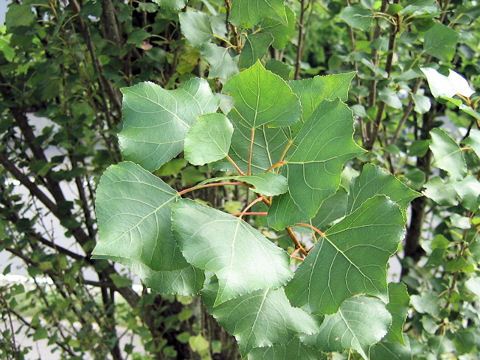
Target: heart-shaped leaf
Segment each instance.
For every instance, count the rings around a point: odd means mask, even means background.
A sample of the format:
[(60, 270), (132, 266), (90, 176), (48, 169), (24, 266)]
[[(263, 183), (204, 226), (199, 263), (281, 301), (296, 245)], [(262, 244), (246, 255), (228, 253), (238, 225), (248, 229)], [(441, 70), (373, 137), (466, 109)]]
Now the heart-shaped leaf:
[(138, 165), (131, 162), (123, 162), (117, 165), (110, 166), (103, 174), (97, 189), (96, 208), (99, 229), (98, 236), (98, 241), (93, 252), (93, 257), (114, 260), (130, 267), (145, 283), (161, 292), (191, 294), (197, 291), (203, 282), (203, 275), (185, 261), (173, 237), (170, 227), (170, 205), (178, 199), (178, 193), (160, 179), (156, 177)]
[(291, 278), (292, 274), (290, 269), (288, 256), (283, 250), (276, 246), (259, 232), (241, 219), (191, 200), (181, 200), (172, 206), (172, 228), (183, 254), (189, 263), (201, 269), (214, 272), (219, 282), (219, 290), (215, 302), (215, 306), (232, 298), (255, 290), (281, 286)]

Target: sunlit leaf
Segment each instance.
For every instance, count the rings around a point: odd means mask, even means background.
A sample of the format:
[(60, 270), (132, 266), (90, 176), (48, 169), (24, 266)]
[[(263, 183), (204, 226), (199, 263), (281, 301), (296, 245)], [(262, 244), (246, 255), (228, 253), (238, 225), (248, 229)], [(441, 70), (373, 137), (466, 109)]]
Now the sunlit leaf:
[(166, 90), (157, 85), (150, 82), (141, 83), (134, 86), (121, 89), (124, 95), (123, 102), (123, 130), (118, 134), (120, 145), (124, 158), (135, 162), (152, 171), (157, 169), (162, 165), (176, 156), (183, 150), (183, 141), (190, 126), (198, 115), (215, 112), (218, 107), (218, 100), (212, 93), (206, 80), (196, 78), (189, 81), (182, 86), (175, 90)]
[(230, 147), (231, 139), (233, 132), (233, 127), (227, 118), (223, 114), (216, 113), (212, 114), (200, 115), (192, 125), (186, 136), (184, 144), (184, 154), (186, 159), (192, 164), (197, 165), (201, 165), (222, 159), (227, 155)]
[(236, 296), (259, 289), (281, 286), (292, 277), (288, 255), (244, 221), (233, 216), (191, 200), (181, 200), (172, 206), (172, 226), (175, 236), (183, 254), (189, 263), (201, 269), (214, 272), (219, 281), (219, 290), (214, 304), (219, 304)]
[(448, 172), (453, 178), (461, 178), (467, 173), (467, 167), (463, 156), (462, 151), (456, 142), (444, 131), (435, 127), (430, 132), (432, 140), (430, 147), (431, 150), (434, 155), (433, 165)]
[(203, 275), (185, 261), (173, 237), (170, 227), (170, 205), (178, 199), (178, 193), (162, 181), (138, 165), (130, 162), (123, 162), (117, 165), (110, 166), (103, 174), (97, 189), (96, 208), (99, 229), (98, 240), (93, 253), (93, 257), (114, 260), (128, 266), (149, 286), (161, 292), (170, 293), (192, 294), (199, 289), (203, 281)]

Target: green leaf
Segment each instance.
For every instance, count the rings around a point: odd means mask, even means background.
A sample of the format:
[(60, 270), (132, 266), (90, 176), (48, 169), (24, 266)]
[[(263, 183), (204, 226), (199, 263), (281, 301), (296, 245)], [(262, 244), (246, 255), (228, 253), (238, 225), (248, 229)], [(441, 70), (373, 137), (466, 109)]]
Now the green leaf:
[(13, 47), (11, 47), (8, 41), (4, 38), (0, 38), (0, 52), (3, 53), (4, 56), (7, 61), (10, 62), (12, 61), (15, 55), (15, 51)]
[(467, 290), (474, 294), (478, 297), (480, 297), (480, 277), (474, 277), (469, 279), (465, 282), (465, 286)]
[(420, 313), (425, 313), (429, 314), (433, 316), (438, 316), (440, 312), (440, 305), (438, 296), (434, 293), (430, 292), (423, 292), (419, 295), (412, 295), (410, 298), (411, 303), (415, 309)]
[(369, 346), (377, 342), (384, 337), (391, 323), (391, 315), (386, 309), (384, 304), (379, 299), (364, 297), (355, 297), (344, 301), (336, 314), (326, 316), (321, 326), (318, 334), (306, 338), (305, 343), (314, 345), (323, 351), (339, 351), (351, 349), (356, 350), (366, 360)]
[(236, 63), (234, 59), (230, 54), (228, 48), (221, 47), (211, 43), (207, 43), (201, 48), (201, 53), (204, 57), (210, 64), (208, 78), (217, 78), (223, 80), (229, 79), (234, 75), (238, 73), (238, 68)]
[(427, 153), (431, 141), (429, 140), (414, 140), (408, 149), (408, 155), (411, 156), (419, 156), (419, 157), (423, 156)]
[(278, 75), (283, 79), (285, 80), (289, 80), (292, 72), (292, 67), (280, 61), (273, 59), (269, 59), (266, 63), (265, 65), (266, 69)]
[(325, 359), (325, 357), (319, 352), (303, 343), (296, 337), (292, 337), (286, 342), (266, 347), (256, 348), (249, 352), (247, 359), (250, 360), (313, 360)]
[(216, 305), (237, 296), (254, 290), (281, 286), (291, 278), (288, 255), (244, 221), (238, 218), (191, 200), (181, 200), (172, 206), (173, 231), (181, 249), (188, 262), (201, 269), (214, 272), (219, 281), (219, 290), (215, 301)]
[(352, 213), (326, 231), (325, 236), (321, 237), (296, 271), (294, 277), (286, 287), (286, 292), (292, 304), (315, 314), (330, 314), (336, 312), (342, 302), (349, 297), (359, 294), (365, 294), (377, 296), (386, 300), (387, 294), (386, 272), (388, 259), (396, 251), (404, 233), (403, 227), (404, 221), (400, 208), (393, 202), (382, 196), (377, 196), (366, 201)]
[(284, 5), (283, 6), (284, 0), (232, 0), (232, 6), (230, 16), (230, 20), (233, 25), (245, 28), (250, 28), (252, 27), (265, 18), (271, 17), (272, 18), (277, 19), (286, 23), (287, 21)]
[(465, 141), (465, 144), (469, 145), (477, 155), (480, 159), (480, 130), (475, 129), (471, 129), (469, 135)]
[(431, 106), (431, 103), (429, 98), (423, 95), (417, 94), (413, 94), (412, 97), (414, 101), (415, 105), (414, 109), (417, 113), (422, 114), (426, 113), (430, 110)]
[(403, 327), (408, 313), (410, 297), (409, 297), (406, 286), (402, 283), (390, 283), (388, 286), (389, 298), (389, 302), (386, 307), (392, 316), (392, 324), (385, 339), (393, 343), (397, 342), (403, 345), (406, 345), (403, 335)]
[(233, 97), (235, 101), (234, 106), (229, 116), (234, 122), (248, 129), (256, 128), (264, 124), (268, 124), (274, 126), (287, 126), (298, 121), (301, 113), (301, 106), (297, 97), (292, 91), (285, 81), (278, 76), (265, 69), (258, 60), (254, 65), (231, 78), (225, 85), (223, 91)]
[[(255, 130), (252, 157), (252, 173), (262, 173), (280, 160), (284, 150), (290, 141), (291, 135), (289, 128), (273, 128), (263, 125)], [(231, 145), (230, 155), (240, 168), (246, 173), (248, 170), (249, 148), (252, 129), (241, 125), (233, 120), (234, 132)]]
[(200, 47), (211, 40), (213, 37), (213, 33), (209, 17), (209, 15), (204, 12), (188, 9), (184, 12), (179, 13), (179, 19), (182, 32), (192, 46), (196, 47)]
[[(96, 206), (96, 213), (98, 221), (98, 241), (93, 252), (94, 258), (114, 260), (128, 266), (149, 286), (159, 291), (169, 293), (191, 294), (198, 290), (203, 281), (203, 277), (185, 261), (173, 237), (170, 227), (170, 209), (169, 205), (178, 199), (178, 193), (161, 180), (139, 166), (130, 162), (122, 162), (107, 169), (102, 176), (97, 189)], [(170, 281), (177, 278), (177, 282), (162, 282), (166, 279)]]
[(113, 282), (115, 286), (119, 288), (124, 287), (130, 287), (132, 284), (132, 280), (129, 279), (125, 277), (121, 276), (117, 274), (110, 274), (109, 276), (110, 278)]
[(197, 165), (201, 165), (222, 159), (227, 155), (230, 147), (231, 139), (233, 132), (233, 127), (225, 115), (218, 113), (210, 114), (200, 115), (192, 125), (186, 136), (184, 144), (184, 157), (192, 164)]
[(370, 360), (383, 360), (387, 359), (392, 360), (413, 360), (412, 355), (412, 351), (410, 348), (409, 343), (406, 347), (398, 343), (393, 343), (383, 340), (371, 347), (370, 352)]
[(340, 18), (346, 22), (350, 26), (355, 29), (366, 31), (370, 28), (373, 17), (373, 15), (371, 11), (359, 5), (349, 6), (345, 7), (340, 16)]
[(301, 121), (293, 127), (299, 130), (303, 124), (307, 121), (321, 102), (327, 100), (335, 100), (338, 98), (345, 102), (348, 98), (348, 93), (352, 79), (355, 75), (355, 72), (348, 72), (350, 73), (335, 74), (324, 76), (316, 76), (310, 79), (296, 80), (291, 81), (288, 83), (294, 92), (299, 98), (302, 105), (302, 114)]
[(348, 194), (344, 188), (340, 187), (338, 191), (333, 195), (326, 199), (322, 204), (316, 215), (312, 220), (312, 225), (320, 229), (329, 224), (333, 221), (342, 217), (347, 213)]
[(161, 7), (166, 9), (179, 10), (185, 7), (187, 1), (185, 0), (154, 0), (152, 1)]
[(437, 13), (439, 9), (437, 5), (434, 0), (411, 0), (406, 7), (403, 8), (400, 12), (401, 15), (409, 15), (414, 14), (418, 15), (425, 14), (433, 14)]
[[(291, 306), (282, 288), (275, 290), (269, 289), (259, 290), (236, 298), (223, 303), (213, 309), (212, 314), (223, 327), (237, 339), (241, 353), (245, 354), (254, 348), (270, 346), (277, 344), (284, 344), (298, 333), (310, 335), (319, 330), (316, 321), (309, 315), (300, 309), (295, 308)], [(261, 270), (257, 273), (261, 275)]]
[[(470, 97), (474, 92), (469, 85), (464, 77), (450, 69), (448, 77), (440, 73), (433, 68), (421, 68), (427, 79), (431, 93), (435, 98), (442, 97), (451, 98), (457, 94), (462, 95), (466, 97)], [(455, 98), (450, 100), (456, 100)], [(460, 99), (459, 101), (460, 105), (461, 103)]]
[(292, 152), (286, 156), (287, 165), (282, 168), (288, 179), (289, 192), (274, 199), (268, 218), (269, 225), (277, 230), (300, 221), (308, 221), (316, 214), (322, 202), (336, 191), (340, 182), (340, 177), (343, 165), (348, 160), (364, 152), (353, 140), (353, 118), (351, 110), (339, 100), (329, 102), (325, 101), (320, 104), (312, 115), (306, 122), (295, 139)]
[(8, 10), (5, 15), (5, 24), (9, 33), (13, 27), (26, 26), (31, 26), (34, 21), (36, 17), (31, 8), (31, 5), (25, 4), (20, 5), (13, 3), (9, 5)]
[(198, 115), (215, 112), (218, 107), (218, 100), (212, 93), (206, 80), (196, 78), (189, 81), (182, 86), (175, 90), (166, 90), (155, 84), (148, 82), (141, 83), (134, 86), (122, 89), (123, 95), (123, 116), (124, 122), (123, 129), (118, 136), (124, 158), (138, 163), (147, 169), (153, 171), (180, 153), (183, 149), (183, 141), (190, 126)]
[(48, 338), (48, 333), (46, 328), (42, 327), (38, 327), (35, 331), (32, 338), (34, 340), (32, 341), (37, 341)]
[(389, 88), (385, 88), (380, 91), (379, 92), (379, 99), (384, 102), (389, 106), (396, 109), (402, 109), (402, 104), (398, 96), (394, 91)]
[(272, 34), (274, 39), (272, 46), (277, 49), (284, 49), (287, 45), (290, 40), (296, 33), (295, 28), (295, 14), (293, 10), (289, 7), (285, 6), (286, 21), (272, 18), (266, 18), (262, 23), (262, 32), (267, 32)]
[(438, 128), (435, 128), (430, 131), (430, 135), (432, 139), (430, 146), (430, 148), (434, 156), (433, 166), (437, 167), (448, 172), (453, 178), (463, 178), (467, 171), (467, 167), (461, 150), (455, 141), (444, 131)]
[(203, 353), (209, 350), (209, 343), (200, 333), (199, 335), (190, 337), (188, 342), (193, 351), (200, 353)]
[(353, 212), (367, 200), (377, 195), (386, 195), (399, 206), (404, 212), (412, 200), (422, 195), (411, 189), (385, 170), (372, 164), (366, 164), (363, 168), (361, 175), (352, 181), (350, 189), (346, 214)]
[(273, 38), (271, 34), (263, 32), (247, 36), (246, 41), (239, 59), (238, 67), (243, 68), (247, 68), (255, 64), (257, 60), (261, 60), (267, 52), (268, 48), (273, 42)]
[(475, 212), (478, 210), (480, 203), (480, 183), (475, 176), (469, 174), (464, 178), (452, 184), (458, 195), (461, 200), (462, 205), (470, 211)]
[(456, 192), (451, 181), (444, 182), (440, 177), (434, 177), (427, 182), (424, 186), (425, 190), (423, 191), (424, 195), (433, 200), (440, 205), (455, 205), (459, 202), (456, 199)]
[(252, 190), (260, 194), (268, 196), (272, 196), (279, 195), (286, 192), (288, 188), (287, 180), (284, 176), (270, 172), (266, 173), (261, 173), (249, 176), (229, 176), (213, 178), (204, 181), (198, 184), (198, 186), (209, 183), (218, 181), (229, 180), (236, 180), (244, 182), (253, 185)]
[(429, 29), (425, 34), (424, 41), (424, 50), (426, 53), (446, 62), (450, 62), (455, 54), (456, 50), (456, 45), (459, 37), (458, 33), (454, 30), (446, 26), (439, 23), (437, 23)]
[(180, 172), (188, 163), (184, 158), (176, 158), (178, 159), (173, 159), (168, 162), (158, 169), (155, 173), (158, 176), (169, 176), (178, 175)]

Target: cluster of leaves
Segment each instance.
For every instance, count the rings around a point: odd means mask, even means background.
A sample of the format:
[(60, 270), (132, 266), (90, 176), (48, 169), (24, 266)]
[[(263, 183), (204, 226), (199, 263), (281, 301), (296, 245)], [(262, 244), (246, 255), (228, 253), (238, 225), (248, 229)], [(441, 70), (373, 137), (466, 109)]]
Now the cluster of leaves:
[[(427, 76), (433, 97), (444, 99), (471, 117), (470, 129), (478, 118), (472, 91), (462, 77), (454, 72), (445, 80), (432, 66), (421, 69), (435, 57), (446, 64), (453, 59), (459, 34), (443, 24), (452, 17), (460, 25), (468, 25), (472, 18), (463, 7), (449, 18), (440, 10), (449, 4), (422, 3), (398, 4), (363, 2), (339, 10), (335, 2), (329, 2), (329, 11), (318, 11), (317, 16), (337, 14), (336, 19), (347, 24), (353, 52), (343, 45), (335, 55), (338, 60), (351, 64), (359, 71), (350, 100), (355, 99), (353, 108), (364, 147), (372, 152), (367, 154), (352, 140), (354, 119), (345, 103), (354, 72), (290, 81), (293, 70), (313, 71), (293, 61), (285, 40), (292, 35), (290, 14), (295, 14), (288, 4), (257, 2), (256, 12), (244, 11), (248, 2), (234, 1), (225, 16), (211, 7), (206, 12), (187, 8), (179, 16), (182, 32), (189, 44), (196, 48), (206, 63), (199, 75), (212, 81), (193, 78), (172, 92), (150, 82), (123, 89), (124, 126), (118, 137), (125, 162), (108, 168), (98, 186), (96, 204), (101, 236), (93, 255), (117, 261), (133, 269), (145, 284), (162, 293), (200, 294), (209, 311), (221, 325), (237, 338), (241, 354), (250, 358), (291, 358), (293, 354), (311, 360), (324, 353), (355, 350), (360, 356), (380, 359), (394, 352), (401, 358), (409, 357), (411, 353), (428, 357), (450, 352), (471, 353), (476, 350), (475, 313), (451, 309), (458, 278), (464, 276), (470, 290), (476, 286), (475, 259), (468, 250), (476, 238), (479, 183), (471, 173), (477, 168), (474, 158), (470, 172), (465, 164), (459, 171), (460, 148), (445, 132), (434, 128), (430, 99), (421, 88), (422, 71)], [(453, 273), (453, 278), (444, 275), (440, 284), (417, 273), (421, 268), (404, 271), (404, 281), (413, 291), (412, 305), (427, 325), (418, 327), (419, 316), (408, 320), (409, 336), (402, 334), (410, 300), (405, 284), (387, 283), (387, 263), (403, 241), (407, 207), (413, 199), (422, 205), (422, 227), (427, 199), (373, 164), (367, 164), (354, 178), (344, 165), (355, 157), (364, 162), (386, 163), (391, 172), (405, 177), (405, 182), (435, 200), (435, 194), (451, 205), (462, 204), (446, 229), (448, 236), (436, 237), (434, 249), (412, 234), (418, 217), (413, 212), (405, 251), (407, 269), (427, 251), (428, 265), (436, 265), (436, 271)], [(433, 165), (448, 172), (454, 167), (458, 176), (448, 183), (436, 177), (427, 182), (431, 165), (415, 169), (399, 156), (403, 150), (395, 142), (412, 114), (425, 116), (421, 138), (408, 147), (408, 154), (421, 160), (434, 153)], [(190, 164), (207, 168), (207, 179), (190, 188), (177, 191), (151, 173), (157, 174), (182, 152)], [(236, 190), (237, 199), (245, 208), (228, 215), (203, 202), (189, 200), (193, 192), (217, 185), (248, 187), (245, 192)], [(456, 241), (450, 233), (460, 220), (465, 231), (461, 241)], [(418, 52), (418, 57), (394, 64), (393, 51), (400, 56)], [(472, 298), (468, 296), (454, 305), (472, 311)], [(294, 258), (302, 252), (301, 264), (292, 271), (287, 254)], [(300, 3), (300, 22), (309, 8), (313, 14), (318, 8)], [(463, 140), (475, 145), (476, 131), (469, 130)], [(421, 35), (420, 48), (410, 35), (412, 27)], [(314, 230), (299, 242), (302, 226)], [(333, 65), (331, 57), (326, 68), (339, 70), (346, 65)], [(381, 53), (386, 53), (385, 69), (381, 69)], [(248, 201), (250, 190), (257, 194), (256, 200)], [(407, 93), (408, 103), (404, 111), (403, 93)], [(395, 129), (392, 139), (387, 137), (389, 127)], [(380, 37), (383, 29), (389, 30), (387, 39)], [(463, 47), (472, 50), (472, 38)], [(432, 207), (432, 213), (438, 215), (443, 210)], [(292, 243), (285, 242), (285, 233), (291, 237)], [(297, 43), (297, 56), (301, 51), (302, 43)], [(373, 147), (379, 139), (382, 150)], [(413, 89), (407, 83), (416, 79)]]
[[(26, 262), (33, 279), (44, 273), (53, 279), (52, 291), (38, 285), (28, 299), (46, 298), (39, 322), (25, 319), (33, 335), (38, 324), (51, 324), (35, 337), (52, 339), (66, 357), (82, 356), (89, 349), (82, 339), (98, 344), (95, 355), (121, 358), (115, 326), (119, 321), (142, 338), (146, 350), (156, 357), (239, 358), (235, 348), (204, 313), (198, 301), (185, 295), (200, 294), (205, 307), (221, 326), (236, 337), (241, 354), (252, 359), (318, 359), (335, 352), (335, 358), (408, 359), (433, 359), (447, 356), (473, 360), (478, 352), (478, 287), (479, 131), (478, 98), (465, 78), (479, 88), (479, 7), (466, 0), (370, 1), (159, 0), (140, 2), (84, 1), (65, 4), (47, 1), (46, 6), (27, 1), (10, 5), (0, 42), (2, 118), (3, 133), (0, 161), (9, 175), (2, 171), (2, 248)], [(47, 230), (38, 230), (46, 213), (53, 214), (82, 250), (76, 253), (59, 246)], [(152, 291), (139, 297), (106, 258), (127, 265)], [(72, 340), (63, 324), (82, 320), (97, 323), (101, 331), (87, 338), (75, 330)], [(101, 290), (102, 304), (92, 298), (79, 269), (95, 269)], [(33, 111), (55, 123), (35, 137), (25, 113)], [(399, 250), (402, 283), (387, 283), (387, 262)], [(17, 309), (17, 287), (10, 287), (3, 298), (8, 305), (2, 315), (6, 325)], [(10, 178), (18, 180), (39, 206), (32, 217), (26, 200), (16, 194)], [(108, 164), (119, 162), (106, 170), (98, 185), (96, 200), (98, 235), (93, 211), (93, 185)], [(62, 197), (60, 188), (74, 185), (80, 194), (74, 202)], [(62, 149), (57, 157), (41, 155), (48, 146)], [(115, 301), (114, 291), (128, 301), (129, 311)], [(5, 332), (6, 345), (14, 343), (13, 329)]]

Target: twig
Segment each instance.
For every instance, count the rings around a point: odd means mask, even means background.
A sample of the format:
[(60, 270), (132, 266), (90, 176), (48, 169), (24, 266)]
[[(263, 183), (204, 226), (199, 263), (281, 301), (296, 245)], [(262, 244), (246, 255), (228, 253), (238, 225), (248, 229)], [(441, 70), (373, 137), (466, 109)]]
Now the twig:
[(305, 6), (304, 0), (300, 0), (300, 17), (299, 21), (298, 40), (297, 47), (296, 62), (294, 80), (298, 80), (300, 72), (301, 67), (303, 42), (304, 33), (303, 30), (304, 26)]
[(311, 224), (303, 223), (297, 223), (296, 226), (304, 226), (312, 229), (320, 235), (320, 236), (325, 237), (325, 233), (320, 230), (312, 225)]
[(238, 217), (240, 220), (245, 214), (246, 216), (247, 212), (252, 206), (261, 201), (263, 201), (263, 196), (261, 197), (259, 197), (254, 200), (248, 205), (246, 207), (240, 214)]
[(286, 227), (285, 229), (294, 243), (296, 248), (300, 250), (302, 253), (302, 254), (306, 256), (308, 253), (308, 252), (302, 245), (299, 241), (291, 227)]
[(235, 168), (240, 175), (244, 176), (245, 174), (235, 162), (227, 153), (226, 158)]
[(194, 191), (198, 189), (209, 187), (221, 186), (228, 185), (242, 185), (245, 183), (241, 182), (219, 182), (221, 183), (216, 183), (200, 185), (194, 186), (183, 190), (177, 193), (180, 195), (180, 196), (186, 194), (186, 193)]

